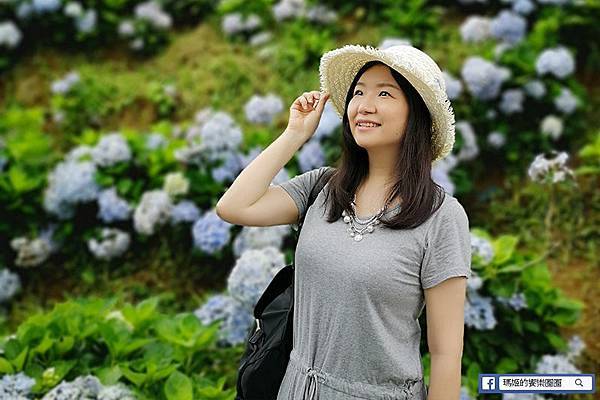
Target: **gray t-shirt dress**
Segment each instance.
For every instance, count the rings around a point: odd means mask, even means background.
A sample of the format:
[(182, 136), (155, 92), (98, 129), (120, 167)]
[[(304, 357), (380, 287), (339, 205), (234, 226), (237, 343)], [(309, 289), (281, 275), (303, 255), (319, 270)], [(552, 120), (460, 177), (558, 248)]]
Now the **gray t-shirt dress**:
[[(329, 224), (322, 204), (327, 184), (307, 211), (308, 196), (318, 177), (330, 167), (322, 167), (301, 174), (279, 185), (293, 198), (301, 216), (306, 215), (295, 253), (295, 277), (293, 347), (288, 365), (276, 400), (426, 399), (427, 389), (424, 383), (420, 350), (421, 329), (418, 320), (424, 307), (424, 289), (430, 288), (451, 277), (471, 275), (471, 249), (468, 217), (461, 204), (447, 192), (442, 205), (425, 223), (412, 230), (390, 230), (378, 224), (372, 233), (366, 233), (361, 241), (355, 241), (347, 231), (348, 225), (341, 219)], [(385, 214), (399, 213), (399, 205)]]

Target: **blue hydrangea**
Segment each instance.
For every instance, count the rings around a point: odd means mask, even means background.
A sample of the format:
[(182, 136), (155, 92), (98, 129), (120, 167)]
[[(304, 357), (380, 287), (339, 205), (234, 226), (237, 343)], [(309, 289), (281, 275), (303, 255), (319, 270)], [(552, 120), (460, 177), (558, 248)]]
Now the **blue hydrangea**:
[(572, 335), (568, 342), (568, 348), (566, 356), (569, 360), (573, 360), (581, 355), (583, 351), (587, 347), (581, 336), (577, 335)]
[(158, 133), (151, 133), (146, 137), (145, 144), (146, 149), (151, 150), (155, 150), (159, 148), (164, 148), (168, 143), (168, 141), (162, 134)]
[(300, 17), (304, 13), (305, 5), (303, 1), (289, 0), (282, 0), (272, 6), (272, 12), (274, 17), (276, 21), (280, 22), (289, 19)]
[(471, 43), (476, 43), (484, 41), (490, 37), (490, 18), (477, 15), (472, 15), (467, 17), (465, 21), (461, 24), (460, 29), (461, 38), (464, 42)]
[(511, 76), (510, 70), (504, 67), (499, 67), (493, 63), (477, 56), (472, 56), (467, 59), (463, 65), (461, 72), (462, 77), (470, 93), (477, 98), (483, 100), (488, 100), (496, 98), (499, 94), (502, 83)]
[(472, 400), (474, 399), (470, 396), (469, 391), (467, 387), (462, 386), (461, 388), (460, 395), (460, 399), (458, 400)]
[(71, 71), (61, 78), (56, 80), (51, 83), (51, 92), (54, 94), (59, 94), (63, 95), (69, 92), (75, 85), (81, 81), (81, 78), (78, 72), (74, 71)]
[(65, 380), (56, 386), (44, 396), (41, 400), (81, 400), (85, 399), (110, 400), (135, 400), (136, 396), (122, 384), (107, 386), (103, 386), (99, 379), (93, 375), (79, 376), (74, 380), (69, 382)]
[(506, 142), (506, 138), (504, 134), (502, 132), (498, 131), (493, 131), (488, 134), (487, 138), (487, 142), (491, 147), (495, 148), (499, 148), (503, 147)]
[(44, 193), (44, 206), (45, 210), (63, 220), (70, 218), (74, 215), (74, 208), (77, 203), (82, 203), (95, 200), (99, 193), (99, 185), (95, 182), (96, 166), (87, 160), (82, 162), (64, 161), (58, 164), (48, 176), (48, 185)]
[(491, 20), (490, 25), (490, 31), (491, 35), (498, 39), (510, 44), (515, 44), (520, 42), (524, 37), (526, 33), (527, 22), (525, 18), (518, 14), (508, 10), (502, 10), (496, 17)]
[(200, 216), (200, 211), (194, 202), (188, 200), (184, 200), (174, 205), (171, 211), (171, 222), (174, 224), (182, 223), (195, 222)]
[(280, 269), (285, 266), (285, 258), (283, 253), (278, 249), (274, 247), (267, 247), (260, 249), (251, 249), (246, 251), (237, 259), (236, 263), (229, 276), (227, 282), (228, 293), (234, 298), (245, 306), (248, 310), (252, 310), (259, 298), (273, 278)]
[(337, 114), (333, 106), (331, 101), (327, 101), (324, 108), (321, 118), (313, 136), (320, 141), (322, 138), (331, 136), (335, 130), (337, 128), (342, 125), (342, 120)]
[(148, 22), (152, 26), (157, 29), (166, 29), (172, 27), (172, 17), (162, 9), (161, 5), (158, 1), (150, 0), (136, 5), (134, 12), (136, 19)]
[(551, 355), (547, 354), (542, 356), (538, 362), (535, 369), (535, 373), (542, 374), (579, 374), (582, 372), (572, 364), (565, 355), (560, 354), (556, 355)]
[(575, 62), (574, 58), (568, 49), (562, 46), (558, 46), (558, 47), (546, 49), (538, 56), (535, 63), (535, 67), (538, 75), (551, 74), (558, 78), (564, 78), (572, 74), (575, 69)]
[(469, 327), (479, 330), (488, 330), (492, 329), (496, 326), (497, 321), (494, 315), (494, 309), (492, 303), (491, 298), (482, 296), (475, 292), (472, 292), (467, 296), (467, 300), (465, 304), (465, 324)]
[(524, 92), (520, 89), (510, 89), (503, 92), (499, 106), (500, 110), (505, 114), (510, 114), (522, 112), (523, 110)]
[(571, 90), (563, 86), (559, 95), (554, 100), (554, 104), (557, 110), (558, 110), (565, 114), (570, 114), (574, 112), (578, 105), (578, 100), (576, 96), (571, 92)]
[(262, 22), (260, 17), (256, 14), (253, 13), (245, 16), (238, 12), (235, 12), (224, 15), (221, 26), (223, 31), (228, 35), (232, 35), (243, 32), (251, 32), (259, 28)]
[(16, 295), (21, 289), (21, 281), (19, 275), (10, 271), (9, 269), (3, 268), (0, 272), (0, 303), (6, 302)]
[(226, 181), (233, 181), (238, 175), (243, 168), (241, 164), (241, 159), (240, 154), (234, 151), (229, 151), (223, 154), (224, 160), (221, 161), (221, 165), (212, 169), (211, 174), (213, 178), (216, 182), (222, 183)]
[(463, 120), (458, 120), (455, 124), (456, 129), (462, 138), (462, 144), (460, 149), (456, 157), (458, 160), (462, 160), (466, 161), (474, 159), (479, 153), (479, 148), (477, 144), (477, 138), (473, 127), (471, 123)]
[(492, 261), (494, 254), (494, 250), (492, 245), (490, 241), (486, 239), (471, 233), (471, 246), (472, 254), (478, 257), (486, 264)]
[(32, 7), (31, 3), (25, 2), (21, 2), (18, 6), (16, 10), (16, 14), (19, 19), (26, 19), (30, 17), (33, 11), (33, 7)]
[(208, 254), (213, 254), (220, 250), (229, 243), (231, 236), (230, 230), (233, 225), (221, 219), (214, 210), (209, 210), (202, 215), (194, 224), (192, 228), (192, 234), (195, 247)]
[(130, 160), (132, 156), (131, 150), (125, 138), (119, 132), (115, 132), (103, 136), (92, 150), (92, 157), (95, 163), (99, 166), (106, 167), (114, 165), (120, 162), (126, 162)]
[(238, 257), (247, 250), (252, 249), (259, 249), (271, 246), (279, 249), (282, 246), (284, 237), (290, 232), (290, 225), (278, 225), (276, 226), (261, 227), (253, 226), (245, 226), (236, 237), (233, 243), (233, 251), (235, 256)]
[(97, 21), (97, 14), (96, 10), (91, 9), (86, 11), (83, 15), (75, 20), (75, 25), (78, 31), (82, 33), (89, 33), (93, 31), (96, 27)]
[(445, 191), (452, 195), (455, 190), (455, 186), (449, 174), (449, 171), (447, 167), (445, 167), (443, 161), (450, 157), (456, 157), (450, 155), (443, 160), (438, 161), (433, 167), (431, 171), (431, 177), (434, 182), (439, 185), (442, 186)]
[(11, 375), (5, 374), (0, 380), (0, 399), (25, 400), (30, 398), (31, 390), (36, 382), (34, 379), (26, 375), (22, 372)]
[(513, 293), (512, 297), (506, 298), (501, 296), (497, 296), (496, 299), (499, 303), (509, 306), (516, 311), (528, 308), (526, 298), (524, 293), (520, 292), (518, 293)]
[(298, 155), (298, 161), (301, 172), (306, 172), (315, 168), (323, 166), (325, 162), (325, 155), (322, 147), (318, 141), (313, 137), (306, 143), (302, 147)]
[(532, 97), (538, 99), (545, 95), (546, 93), (546, 89), (543, 83), (539, 80), (532, 80), (525, 84), (523, 87), (526, 93)]
[(22, 34), (18, 27), (11, 21), (0, 22), (0, 47), (4, 47), (13, 48), (17, 47), (20, 42), (22, 38)]
[(512, 7), (513, 11), (523, 15), (527, 15), (531, 13), (535, 8), (535, 4), (530, 0), (517, 0), (513, 2)]
[(205, 325), (209, 325), (218, 320), (224, 320), (228, 316), (231, 309), (231, 303), (235, 301), (231, 296), (224, 294), (217, 294), (211, 296), (203, 305), (194, 311), (195, 316)]
[(443, 76), (445, 81), (447, 97), (451, 100), (455, 100), (461, 95), (463, 88), (462, 82), (458, 79), (456, 79), (453, 75), (446, 71), (443, 71)]
[(230, 115), (224, 112), (216, 112), (203, 124), (200, 130), (200, 138), (201, 142), (206, 149), (214, 151), (223, 150), (237, 150), (242, 141), (242, 131)]
[(249, 122), (256, 124), (271, 124), (276, 116), (284, 110), (284, 103), (280, 97), (273, 94), (269, 94), (265, 96), (254, 95), (248, 100), (244, 106), (244, 110), (246, 118)]
[(131, 214), (132, 208), (126, 200), (119, 197), (115, 187), (111, 187), (111, 188), (103, 190), (99, 195), (97, 200), (99, 208), (97, 217), (106, 223), (125, 220), (129, 219)]
[(53, 12), (57, 10), (61, 7), (61, 0), (32, 0), (31, 4), (33, 9), (37, 13), (41, 13), (39, 14)]
[(225, 343), (231, 345), (238, 345), (245, 342), (249, 334), (255, 320), (253, 316), (252, 311), (247, 309), (246, 306), (236, 301), (235, 301), (230, 304), (230, 309), (226, 318), (221, 325), (219, 335), (220, 340)]

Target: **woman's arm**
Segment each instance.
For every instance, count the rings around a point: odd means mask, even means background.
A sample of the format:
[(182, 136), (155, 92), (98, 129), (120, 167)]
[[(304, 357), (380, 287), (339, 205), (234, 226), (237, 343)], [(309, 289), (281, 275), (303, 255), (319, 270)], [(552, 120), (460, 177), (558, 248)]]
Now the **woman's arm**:
[(464, 322), (464, 307), (466, 295), (466, 277), (453, 277), (431, 288), (424, 291), (426, 305), (428, 346), (431, 357), (431, 369), (427, 400), (459, 400), (461, 384), (461, 363), (463, 348)]

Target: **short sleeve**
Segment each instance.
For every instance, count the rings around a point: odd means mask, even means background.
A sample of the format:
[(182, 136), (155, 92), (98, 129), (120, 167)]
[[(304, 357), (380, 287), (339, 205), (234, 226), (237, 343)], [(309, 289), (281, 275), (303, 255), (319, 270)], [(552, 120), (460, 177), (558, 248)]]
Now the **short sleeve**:
[(275, 186), (281, 186), (290, 196), (294, 201), (298, 209), (299, 216), (299, 220), (303, 218), (307, 210), (308, 201), (310, 192), (321, 175), (330, 167), (325, 166), (308, 171), (296, 176), (289, 180), (281, 183)]
[(469, 223), (468, 217), (463, 207), (453, 196), (447, 204), (442, 205), (435, 216), (426, 234), (424, 256), (421, 267), (421, 288), (429, 289), (450, 278), (460, 276), (471, 277), (471, 245)]

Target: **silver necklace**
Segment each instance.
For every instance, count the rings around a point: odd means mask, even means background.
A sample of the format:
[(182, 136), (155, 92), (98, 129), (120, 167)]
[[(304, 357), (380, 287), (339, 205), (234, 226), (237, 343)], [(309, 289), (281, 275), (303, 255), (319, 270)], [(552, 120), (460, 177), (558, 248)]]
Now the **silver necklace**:
[[(362, 220), (356, 216), (356, 193), (353, 200), (350, 204), (354, 212), (354, 215), (352, 215), (343, 210), (342, 214), (344, 222), (350, 224), (347, 230), (352, 238), (356, 241), (362, 241), (365, 232), (370, 233), (374, 232), (374, 227), (380, 224), (380, 218), (385, 212), (391, 200), (390, 198), (381, 209), (377, 213), (366, 220)], [(367, 226), (361, 228), (356, 228), (356, 223)]]

